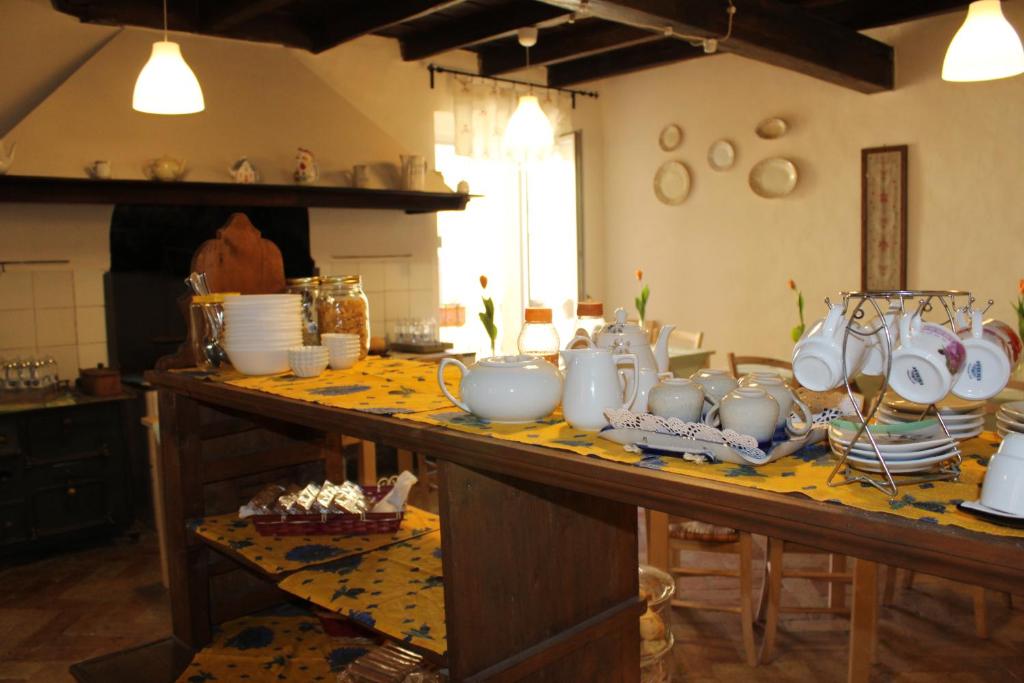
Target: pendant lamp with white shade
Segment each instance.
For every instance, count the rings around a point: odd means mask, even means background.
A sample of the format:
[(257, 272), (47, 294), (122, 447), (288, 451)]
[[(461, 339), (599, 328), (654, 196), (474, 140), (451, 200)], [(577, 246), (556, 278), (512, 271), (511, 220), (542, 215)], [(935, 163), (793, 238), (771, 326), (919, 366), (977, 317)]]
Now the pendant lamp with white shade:
[(954, 36), (946, 52), (942, 70), (942, 80), (956, 82), (969, 82), (993, 80), (1015, 76), (1024, 72), (1024, 49), (1019, 36), (1003, 14), (1000, 0), (978, 0), (970, 3), (967, 16), (963, 24)]
[[(555, 144), (554, 129), (550, 120), (544, 112), (536, 95), (531, 92), (519, 97), (518, 104), (508, 121), (503, 138), (503, 145), (506, 155), (518, 162), (525, 162), (543, 159), (549, 155)], [(536, 44), (538, 33), (537, 27), (526, 27), (518, 30), (518, 41), (527, 51), (527, 69), (529, 65), (529, 48)]]
[(164, 40), (153, 43), (151, 56), (141, 71), (135, 84), (133, 96), (133, 109), (140, 112), (164, 115), (180, 115), (201, 112), (206, 108), (201, 87), (195, 75), (182, 56), (179, 43), (167, 40), (167, 0), (163, 0)]

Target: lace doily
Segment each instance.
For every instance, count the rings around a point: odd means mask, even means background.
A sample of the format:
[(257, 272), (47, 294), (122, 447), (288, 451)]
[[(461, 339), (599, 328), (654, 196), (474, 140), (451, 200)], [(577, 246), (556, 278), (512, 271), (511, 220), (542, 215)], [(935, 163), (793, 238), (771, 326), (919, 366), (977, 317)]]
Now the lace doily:
[(677, 418), (665, 418), (649, 414), (642, 414), (620, 409), (607, 409), (604, 414), (612, 427), (618, 429), (633, 429), (677, 436), (688, 439), (724, 444), (737, 449), (759, 450), (757, 441), (753, 436), (745, 435), (729, 429), (721, 430), (702, 423), (686, 422)]

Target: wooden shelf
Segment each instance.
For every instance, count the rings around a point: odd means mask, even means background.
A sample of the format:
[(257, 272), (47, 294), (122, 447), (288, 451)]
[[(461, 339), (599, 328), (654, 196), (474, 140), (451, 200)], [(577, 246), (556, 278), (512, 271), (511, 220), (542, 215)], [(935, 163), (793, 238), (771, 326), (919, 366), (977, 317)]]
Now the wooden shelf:
[(98, 180), (33, 176), (0, 176), (0, 202), (158, 205), (298, 207), (316, 207), (402, 210), (411, 214), (464, 209), (470, 197), (466, 193), (424, 192), (321, 186), (217, 183), (201, 182), (163, 182), (140, 180)]

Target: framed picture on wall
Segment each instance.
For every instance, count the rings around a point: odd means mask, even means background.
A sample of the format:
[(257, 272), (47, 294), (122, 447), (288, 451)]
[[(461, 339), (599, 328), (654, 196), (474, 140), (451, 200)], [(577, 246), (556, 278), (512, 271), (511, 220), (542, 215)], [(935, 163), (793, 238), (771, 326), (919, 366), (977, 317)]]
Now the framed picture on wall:
[(865, 291), (898, 290), (907, 288), (907, 168), (908, 146), (902, 145), (862, 149), (862, 218), (861, 289)]

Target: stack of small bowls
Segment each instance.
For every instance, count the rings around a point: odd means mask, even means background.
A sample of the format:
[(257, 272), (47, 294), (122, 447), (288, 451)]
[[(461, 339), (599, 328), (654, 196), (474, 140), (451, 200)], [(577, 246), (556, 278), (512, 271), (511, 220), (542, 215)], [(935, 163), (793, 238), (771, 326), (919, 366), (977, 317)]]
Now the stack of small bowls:
[(330, 367), (335, 370), (351, 368), (359, 359), (361, 354), (361, 342), (359, 334), (339, 333), (325, 333), (320, 335), (322, 344), (328, 348)]
[(288, 349), (288, 360), (293, 373), (298, 377), (307, 378), (319, 376), (328, 366), (329, 356), (328, 349), (323, 346), (297, 346)]
[(229, 297), (224, 301), (225, 323), (225, 340), (224, 347), (233, 366), (240, 372), (247, 375), (263, 375), (284, 372), (289, 369), (288, 349), (302, 344), (301, 296), (289, 294), (268, 294), (264, 295), (244, 295)]

